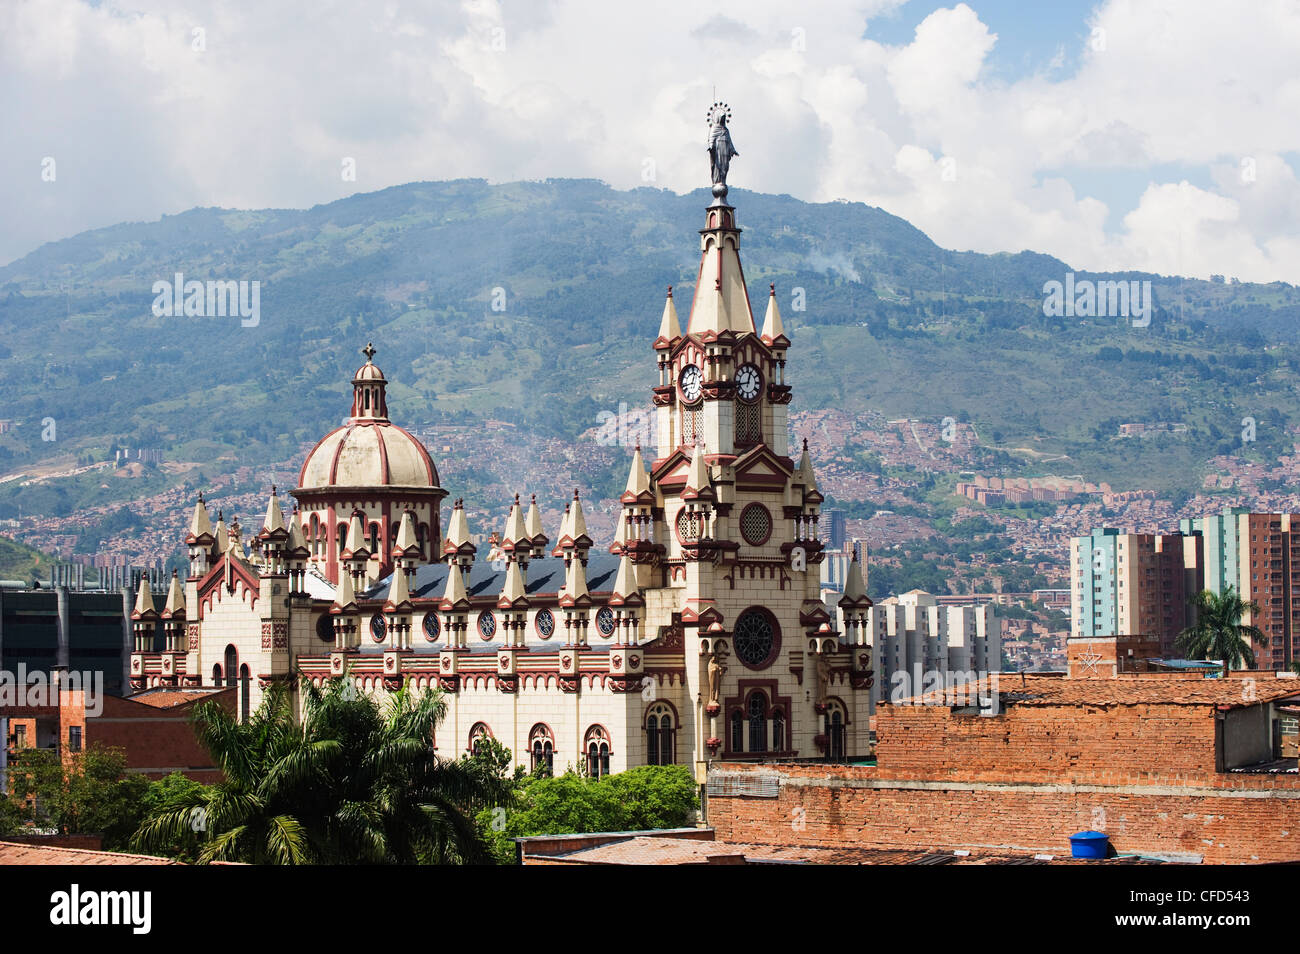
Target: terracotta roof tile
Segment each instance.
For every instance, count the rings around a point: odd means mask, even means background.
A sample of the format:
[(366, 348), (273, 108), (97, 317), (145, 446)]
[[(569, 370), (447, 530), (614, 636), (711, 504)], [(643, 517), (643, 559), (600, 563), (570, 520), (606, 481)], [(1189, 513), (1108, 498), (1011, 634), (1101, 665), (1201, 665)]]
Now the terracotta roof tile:
[(171, 859), (151, 856), (8, 842), (0, 842), (0, 865), (65, 865), (88, 866), (117, 865), (177, 865), (182, 863)]

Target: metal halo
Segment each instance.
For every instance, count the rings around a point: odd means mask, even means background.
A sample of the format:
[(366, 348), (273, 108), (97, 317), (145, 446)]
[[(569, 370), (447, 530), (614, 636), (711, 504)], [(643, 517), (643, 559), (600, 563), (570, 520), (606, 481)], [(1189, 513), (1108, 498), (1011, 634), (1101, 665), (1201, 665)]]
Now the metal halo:
[(729, 124), (732, 118), (732, 111), (727, 103), (719, 101), (714, 103), (706, 114), (706, 123), (711, 126), (715, 121), (715, 117), (720, 107)]

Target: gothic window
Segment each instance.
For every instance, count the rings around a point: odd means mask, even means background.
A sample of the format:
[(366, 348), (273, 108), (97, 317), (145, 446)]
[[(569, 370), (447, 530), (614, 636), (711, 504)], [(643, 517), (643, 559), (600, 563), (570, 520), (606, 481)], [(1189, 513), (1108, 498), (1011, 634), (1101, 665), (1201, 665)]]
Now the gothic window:
[(696, 543), (699, 539), (701, 519), (699, 513), (684, 508), (678, 515), (676, 521), (677, 534), (680, 542), (688, 545)]
[(489, 727), (483, 722), (478, 722), (473, 725), (469, 734), (469, 740), (468, 751), (472, 753), (478, 753), (481, 747), (487, 740), (492, 738), (492, 733)]
[(760, 503), (750, 503), (744, 507), (741, 513), (739, 523), (742, 536), (747, 544), (754, 546), (760, 546), (766, 543), (769, 539), (772, 527), (772, 523), (770, 514), (766, 507)]
[(223, 679), (222, 668), (220, 664), (214, 664), (212, 672), (212, 681), (213, 685), (218, 687), (221, 686)]
[(347, 533), (347, 524), (340, 523), (337, 528), (337, 534), (336, 539), (338, 556), (341, 558), (346, 543)]
[(775, 621), (767, 611), (759, 608), (753, 608), (741, 613), (736, 622), (734, 632), (734, 647), (736, 655), (750, 669), (763, 669), (770, 665), (775, 658), (779, 648), (779, 635)]
[(826, 757), (828, 761), (844, 761), (846, 757), (846, 719), (844, 711), (839, 701), (829, 701), (823, 717), (823, 732), (827, 740)]
[(377, 643), (382, 643), (386, 635), (386, 623), (383, 615), (375, 612), (372, 616), (369, 624), (372, 638)]
[(530, 734), (531, 772), (537, 773), (540, 766), (547, 777), (553, 775), (554, 757), (554, 742), (553, 735), (549, 727), (544, 724), (540, 723), (533, 727)]
[(735, 442), (740, 445), (758, 444), (762, 439), (761, 416), (761, 404), (735, 403)]
[(494, 614), (489, 610), (484, 610), (479, 614), (477, 622), (477, 628), (482, 639), (486, 641), (491, 639), (496, 635), (497, 625)]
[(239, 668), (239, 692), (240, 722), (248, 723), (250, 715), (250, 674), (249, 667), (245, 664)]
[(425, 549), (425, 538), (426, 540), (425, 525), (422, 523), (416, 523), (416, 532), (417, 542), (420, 552), (420, 559), (427, 559), (427, 555)]
[(380, 552), (379, 541), (379, 524), (376, 522), (371, 522), (369, 528), (369, 537), (368, 548), (371, 554), (376, 554)]
[(760, 692), (755, 691), (749, 696), (747, 704), (748, 720), (749, 752), (761, 753), (767, 751), (766, 710), (766, 697)]
[(744, 741), (743, 737), (744, 719), (741, 711), (738, 709), (733, 711), (730, 721), (731, 743), (731, 751), (734, 753), (740, 753), (744, 751)]
[(786, 750), (785, 733), (785, 720), (783, 712), (779, 709), (775, 709), (772, 714), (772, 745), (773, 751), (779, 752)]
[(602, 726), (593, 726), (586, 731), (585, 742), (587, 757), (587, 774), (592, 777), (599, 778), (609, 774), (610, 768), (610, 740), (607, 732)]
[(647, 747), (647, 763), (651, 765), (669, 765), (675, 763), (675, 731), (672, 710), (666, 703), (659, 702), (649, 708), (646, 723)]
[(224, 660), (225, 685), (229, 688), (236, 685), (238, 662), (238, 655), (234, 645), (228, 645), (225, 651)]

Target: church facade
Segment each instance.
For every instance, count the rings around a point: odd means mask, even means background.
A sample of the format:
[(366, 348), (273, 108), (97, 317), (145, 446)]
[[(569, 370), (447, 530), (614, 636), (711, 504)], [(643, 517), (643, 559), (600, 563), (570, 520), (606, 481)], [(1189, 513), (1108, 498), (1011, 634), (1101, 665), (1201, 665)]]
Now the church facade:
[(449, 710), (435, 743), (440, 754), (455, 758), (489, 735), (511, 749), (518, 762), (602, 773), (648, 764), (691, 763), (700, 776), (710, 758), (848, 758), (867, 755), (872, 672), (867, 599), (855, 564), (837, 614), (820, 599), (819, 489), (807, 448), (789, 448), (787, 415), (794, 391), (785, 374), (788, 340), (773, 286), (756, 325), (739, 256), (741, 234), (723, 182), (705, 213), (698, 278), (684, 331), (670, 289), (652, 348), (657, 366), (655, 446), (634, 451), (614, 540), (592, 540), (576, 491), (558, 527), (543, 527), (537, 503), (516, 497), (489, 553), (475, 546), (462, 502), (453, 500), (443, 525), (445, 492), (432, 459), (418, 440), (389, 419), (385, 377), (370, 348), (354, 376), (351, 417), (317, 444), (304, 461), (291, 508), (273, 489), (262, 524), (248, 536), (197, 501), (187, 537), (189, 576), (174, 577), (163, 608), (142, 584), (133, 615), (136, 641), (130, 672), (133, 685), (234, 685), (244, 714), (256, 707), (269, 684), (344, 678), (376, 697), (400, 687), (441, 689)]

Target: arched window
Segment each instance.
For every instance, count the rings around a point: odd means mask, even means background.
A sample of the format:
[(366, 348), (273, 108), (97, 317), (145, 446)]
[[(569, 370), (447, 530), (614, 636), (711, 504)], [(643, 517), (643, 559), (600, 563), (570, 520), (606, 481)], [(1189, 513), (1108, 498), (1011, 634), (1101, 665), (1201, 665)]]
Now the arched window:
[(731, 751), (734, 753), (742, 753), (744, 750), (744, 740), (743, 736), (744, 720), (741, 710), (737, 709), (732, 712), (731, 719)]
[(233, 645), (228, 645), (225, 651), (224, 657), (225, 663), (224, 667), (226, 687), (234, 687), (236, 683), (238, 668), (238, 657), (236, 649)]
[(417, 541), (420, 551), (420, 559), (428, 559), (425, 549), (425, 542), (426, 536), (425, 525), (422, 523), (416, 523), (416, 533)]
[(372, 555), (379, 553), (379, 536), (380, 532), (378, 522), (371, 522), (369, 528), (369, 538), (368, 549)]
[(214, 664), (212, 672), (212, 684), (217, 687), (221, 687), (223, 679), (222, 668), (220, 664)]
[(490, 729), (484, 722), (478, 722), (473, 725), (469, 734), (468, 752), (476, 754), (479, 750), (481, 745), (487, 740), (493, 737)]
[(647, 755), (647, 765), (669, 765), (675, 763), (675, 727), (672, 709), (665, 703), (659, 702), (649, 708), (646, 723)]
[(240, 720), (245, 723), (249, 720), (250, 712), (250, 671), (246, 664), (239, 668), (239, 692)]
[(833, 700), (827, 703), (827, 707), (823, 717), (823, 730), (827, 740), (826, 757), (828, 761), (844, 761), (846, 757), (846, 726), (847, 720), (842, 705), (837, 701)]
[(754, 691), (748, 698), (747, 706), (749, 731), (749, 751), (756, 753), (767, 752), (766, 699), (762, 692)]
[(531, 771), (536, 773), (540, 766), (547, 777), (553, 775), (554, 757), (554, 742), (553, 735), (549, 727), (539, 722), (530, 732)]
[(585, 738), (585, 745), (587, 757), (587, 772), (590, 777), (600, 778), (610, 773), (610, 739), (606, 730), (602, 727), (597, 725), (588, 729)]
[(786, 747), (785, 736), (785, 720), (784, 713), (779, 709), (775, 709), (772, 714), (772, 745), (773, 751), (778, 752), (784, 751)]
[(346, 542), (348, 528), (346, 523), (339, 523), (337, 529), (336, 543), (337, 545), (337, 553), (341, 558)]
[(322, 535), (322, 527), (317, 516), (314, 512), (310, 518), (309, 543), (310, 552), (314, 556), (319, 556), (323, 554)]

